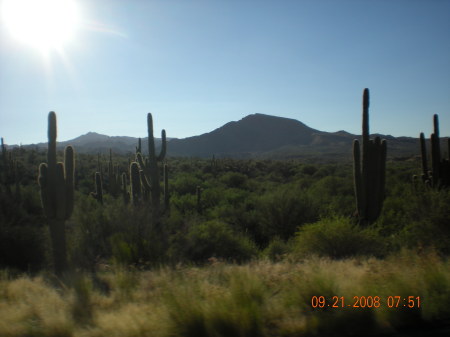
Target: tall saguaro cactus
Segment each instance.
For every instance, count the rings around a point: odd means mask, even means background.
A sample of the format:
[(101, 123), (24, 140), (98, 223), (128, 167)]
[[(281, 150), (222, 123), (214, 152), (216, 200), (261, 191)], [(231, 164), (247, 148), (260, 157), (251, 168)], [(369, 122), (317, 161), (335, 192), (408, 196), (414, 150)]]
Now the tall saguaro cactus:
[(56, 146), (57, 130), (56, 115), (53, 111), (48, 114), (48, 144), (47, 163), (41, 163), (39, 167), (39, 180), (41, 200), (45, 215), (48, 219), (50, 230), (52, 244), (54, 267), (56, 274), (61, 275), (67, 268), (66, 242), (65, 235), (65, 221), (71, 216), (74, 205), (74, 152), (72, 146), (66, 146), (64, 153), (64, 163), (57, 162), (56, 153)]
[(166, 164), (164, 164), (163, 170), (164, 190), (164, 210), (166, 213), (170, 212), (170, 199), (168, 179), (168, 165)]
[(141, 198), (141, 186), (139, 170), (138, 164), (136, 162), (132, 162), (130, 165), (130, 195), (133, 205), (135, 206), (139, 205)]
[(158, 156), (156, 154), (154, 137), (153, 136), (153, 122), (151, 113), (148, 113), (147, 117), (148, 137), (148, 147), (149, 157), (144, 160), (143, 156), (140, 152), (135, 155), (140, 168), (146, 180), (142, 182), (144, 186), (148, 186), (151, 190), (151, 202), (153, 211), (156, 216), (158, 216), (160, 212), (160, 197), (161, 193), (160, 188), (160, 178), (158, 166), (158, 162), (162, 162), (166, 154), (166, 133), (164, 129), (162, 130), (161, 135), (162, 141), (161, 150)]
[(450, 186), (450, 137), (448, 141), (448, 159), (442, 158), (441, 155), (439, 131), (439, 121), (438, 116), (436, 113), (433, 117), (433, 122), (434, 132), (432, 133), (430, 138), (431, 142), (431, 174), (429, 170), (428, 172), (427, 159), (426, 146), (424, 134), (420, 133), (421, 156), (422, 162), (422, 178), (425, 183), (434, 187), (446, 187)]
[(384, 199), (385, 183), (385, 173), (387, 145), (386, 140), (381, 140), (377, 136), (374, 140), (369, 139), (369, 91), (366, 87), (363, 94), (363, 111), (362, 134), (362, 162), (361, 159), (359, 140), (354, 140), (353, 145), (354, 169), (354, 184), (358, 215), (360, 223), (365, 224), (373, 223), (378, 217), (381, 211)]

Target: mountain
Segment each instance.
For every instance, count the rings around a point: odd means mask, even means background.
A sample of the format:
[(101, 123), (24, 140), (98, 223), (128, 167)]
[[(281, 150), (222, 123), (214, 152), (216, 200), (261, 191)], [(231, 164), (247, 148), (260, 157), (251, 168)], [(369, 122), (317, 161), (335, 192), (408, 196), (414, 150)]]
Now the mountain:
[(310, 143), (315, 136), (321, 134), (321, 132), (311, 128), (296, 120), (260, 114), (252, 114), (236, 122), (230, 122), (211, 132), (197, 136), (180, 139), (175, 139), (170, 142), (169, 153), (175, 155), (183, 155), (187, 153), (194, 156), (209, 156), (213, 154), (220, 156), (234, 154), (259, 153), (269, 151), (287, 145), (305, 145)]
[[(99, 153), (107, 153), (110, 149), (115, 153), (120, 154), (133, 153), (135, 152), (135, 148), (138, 144), (138, 138), (123, 136), (109, 136), (100, 134), (93, 132), (89, 132), (71, 140), (61, 142), (57, 142), (57, 149), (63, 149), (66, 145), (71, 145), (75, 148), (77, 152), (94, 154)], [(148, 150), (145, 145), (147, 142), (147, 138), (142, 138), (142, 146), (144, 154), (148, 154)], [(29, 146), (47, 149), (47, 143), (40, 143)], [(160, 146), (161, 142), (161, 139), (155, 139), (156, 146)]]
[[(208, 133), (182, 139), (168, 138), (167, 150), (168, 156), (181, 156), (210, 157), (214, 155), (218, 157), (253, 158), (291, 158), (320, 157), (330, 159), (351, 159), (352, 145), (353, 140), (362, 138), (342, 130), (337, 132), (324, 132), (309, 127), (298, 120), (261, 114), (251, 114), (238, 121), (230, 122)], [(89, 132), (72, 140), (58, 143), (58, 147), (62, 148), (69, 144), (74, 146), (77, 152), (83, 153), (106, 153), (111, 148), (114, 153), (123, 154), (133, 154), (139, 138), (127, 137), (111, 137), (93, 132)], [(370, 137), (378, 136), (388, 140), (388, 157), (410, 157), (419, 154), (418, 138), (402, 137), (395, 138), (389, 135), (376, 135)], [(143, 152), (147, 153), (147, 141), (145, 137), (142, 141)], [(161, 143), (161, 139), (156, 139), (155, 143), (158, 148)], [(33, 146), (47, 147), (47, 143), (41, 143)]]
[[(296, 158), (316, 156), (337, 157), (344, 157), (351, 158), (353, 140), (362, 138), (344, 131), (340, 131), (332, 133), (320, 131), (309, 127), (298, 120), (261, 114), (251, 114), (236, 122), (230, 122), (217, 129), (201, 135), (182, 139), (173, 139), (168, 144), (168, 153), (173, 156), (188, 156), (209, 157), (213, 155), (220, 157), (228, 156), (242, 158), (256, 157), (285, 158)], [(383, 139), (388, 139), (389, 143), (388, 147), (390, 156), (412, 155), (418, 152), (418, 139), (404, 137), (396, 139), (395, 137), (382, 135), (372, 135), (372, 137), (379, 136)]]

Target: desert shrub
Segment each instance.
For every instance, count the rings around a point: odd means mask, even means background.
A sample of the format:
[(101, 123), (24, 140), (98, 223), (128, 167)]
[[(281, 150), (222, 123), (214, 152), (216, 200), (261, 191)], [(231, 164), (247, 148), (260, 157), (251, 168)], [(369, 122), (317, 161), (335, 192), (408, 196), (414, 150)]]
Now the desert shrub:
[(450, 255), (450, 191), (445, 189), (437, 190), (427, 188), (420, 183), (414, 191), (412, 184), (401, 189), (394, 186), (391, 190), (392, 192), (386, 199), (384, 205), (378, 224), (384, 236), (390, 235), (394, 236), (396, 240), (396, 246), (417, 247), (427, 247), (434, 246), (441, 254)]
[(202, 181), (194, 175), (189, 173), (179, 173), (175, 178), (170, 180), (170, 187), (171, 191), (180, 195), (189, 194), (195, 194), (197, 186), (201, 185)]
[(286, 240), (293, 236), (299, 226), (317, 220), (318, 216), (318, 208), (310, 197), (303, 191), (293, 186), (288, 185), (280, 188), (271, 193), (267, 193), (261, 197), (258, 203), (257, 208), (261, 216), (261, 223), (264, 231), (267, 237), (279, 236), (281, 239)]
[(272, 261), (278, 261), (282, 260), (284, 256), (291, 252), (291, 245), (287, 242), (284, 241), (277, 237), (276, 236), (269, 244), (263, 252), (264, 257), (265, 256)]
[(227, 172), (221, 176), (219, 180), (221, 182), (227, 186), (229, 188), (244, 188), (247, 181), (247, 176), (244, 174), (237, 172)]
[(434, 246), (441, 254), (450, 255), (450, 190), (439, 190), (426, 189), (414, 195), (408, 209), (410, 218), (410, 223), (404, 229), (402, 236), (410, 246), (416, 245), (423, 246)]
[(101, 205), (92, 197), (78, 194), (75, 205), (74, 212), (71, 219), (67, 223), (67, 240), (70, 259), (78, 267), (90, 270), (93, 268), (97, 257), (106, 257), (110, 255), (110, 247), (108, 239), (112, 232), (105, 209), (106, 208)]
[(235, 206), (237, 206), (244, 203), (248, 198), (249, 197), (249, 193), (240, 189), (236, 188), (230, 188), (225, 190), (222, 196), (223, 200), (227, 202), (229, 204)]
[(383, 239), (381, 239), (374, 228), (362, 228), (353, 224), (349, 218), (341, 217), (325, 218), (317, 222), (303, 226), (297, 233), (295, 251), (299, 256), (312, 255), (326, 256), (335, 259), (341, 259), (359, 255), (381, 255), (383, 252)]
[(328, 216), (336, 214), (343, 215), (351, 215), (355, 209), (355, 202), (353, 186), (351, 180), (340, 177), (332, 176), (327, 176), (322, 178), (309, 188), (308, 192), (311, 198), (315, 200), (320, 209), (319, 211), (322, 216)]
[(224, 191), (224, 189), (220, 187), (210, 186), (212, 187), (205, 187), (201, 194), (201, 201), (203, 209), (209, 208), (213, 207), (217, 205), (221, 202)]
[(20, 199), (10, 195), (0, 186), (0, 266), (12, 268), (24, 271), (37, 271), (46, 264), (46, 252), (48, 247), (46, 227), (44, 226), (45, 222), (38, 195), (35, 190), (28, 187), (21, 189)]
[(300, 172), (305, 175), (312, 175), (316, 173), (318, 169), (316, 166), (310, 164), (306, 164), (301, 167)]
[(187, 194), (183, 195), (175, 195), (171, 196), (171, 203), (177, 211), (178, 211), (183, 214), (190, 214), (196, 212), (197, 208), (197, 198), (195, 194)]
[(166, 256), (166, 252), (168, 248), (168, 229), (165, 225), (165, 218), (157, 222), (152, 213), (151, 207), (147, 206), (136, 207), (129, 205), (128, 206), (116, 207), (110, 211), (109, 223), (110, 223), (114, 233), (120, 234), (121, 239), (126, 245), (120, 244), (124, 247), (129, 247), (131, 254), (133, 264), (145, 264), (156, 265), (165, 261)]
[(234, 261), (243, 261), (248, 260), (257, 255), (257, 250), (254, 244), (247, 238), (233, 231), (231, 227), (226, 223), (216, 220), (204, 222), (192, 225), (187, 234), (183, 255), (189, 260), (199, 262), (204, 262), (209, 258), (214, 257)]
[(422, 316), (425, 321), (431, 322), (444, 323), (450, 316), (450, 307), (445, 303), (450, 303), (450, 261), (443, 261), (432, 251), (424, 254), (421, 272), (423, 280), (424, 299), (426, 299), (426, 305), (423, 306), (422, 311)]

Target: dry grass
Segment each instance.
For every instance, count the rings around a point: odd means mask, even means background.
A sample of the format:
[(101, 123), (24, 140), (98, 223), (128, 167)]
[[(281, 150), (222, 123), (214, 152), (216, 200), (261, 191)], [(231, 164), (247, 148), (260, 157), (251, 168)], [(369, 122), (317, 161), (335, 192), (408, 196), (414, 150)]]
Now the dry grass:
[[(52, 286), (48, 279), (23, 277), (10, 279), (6, 273), (0, 273), (0, 336), (59, 336), (89, 337), (112, 336), (130, 337), (143, 336), (301, 336), (366, 335), (370, 333), (391, 333), (409, 328), (430, 327), (441, 324), (448, 324), (450, 296), (450, 262), (430, 253), (419, 256), (408, 251), (384, 260), (367, 258), (336, 261), (319, 258), (310, 258), (301, 262), (284, 261), (276, 263), (259, 261), (239, 266), (216, 262), (206, 267), (181, 267), (142, 272), (120, 268), (106, 272), (99, 272), (96, 279), (83, 275), (73, 275), (64, 282), (64, 286)], [(353, 303), (353, 296), (380, 296), (383, 305), (387, 296), (421, 296), (421, 309), (383, 307), (370, 309), (336, 308), (312, 309), (311, 296), (344, 296), (347, 303)]]

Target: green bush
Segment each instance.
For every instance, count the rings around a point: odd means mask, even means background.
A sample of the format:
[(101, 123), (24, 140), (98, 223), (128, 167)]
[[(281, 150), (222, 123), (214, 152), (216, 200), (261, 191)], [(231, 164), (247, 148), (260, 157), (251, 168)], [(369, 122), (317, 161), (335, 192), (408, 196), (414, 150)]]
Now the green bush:
[(236, 172), (227, 172), (221, 176), (219, 180), (229, 188), (244, 188), (247, 181), (247, 176), (244, 174)]
[(197, 262), (203, 262), (212, 257), (240, 262), (248, 260), (257, 255), (257, 250), (254, 244), (247, 238), (239, 234), (234, 232), (228, 224), (218, 220), (214, 220), (192, 225), (187, 234), (184, 251), (184, 256), (189, 260)]
[(201, 185), (202, 181), (193, 174), (184, 173), (180, 173), (175, 178), (170, 180), (170, 187), (171, 193), (176, 193), (180, 195), (189, 194), (195, 194), (197, 186)]
[(10, 196), (0, 184), (0, 267), (6, 267), (24, 271), (37, 271), (46, 264), (46, 251), (48, 243), (47, 230), (44, 225), (45, 221), (42, 210), (40, 207), (40, 201), (35, 190), (31, 188), (21, 188), (21, 198)]
[(295, 251), (299, 256), (314, 255), (329, 257), (335, 259), (341, 259), (361, 255), (373, 255), (378, 256), (382, 254), (384, 250), (384, 240), (379, 236), (374, 228), (362, 228), (353, 224), (349, 218), (341, 217), (325, 218), (317, 222), (303, 226), (297, 233)]
[(284, 241), (277, 237), (277, 238), (273, 239), (263, 252), (264, 256), (275, 262), (278, 261), (282, 260), (284, 256), (291, 252), (291, 247), (289, 243)]
[(286, 240), (293, 236), (299, 226), (317, 220), (319, 215), (318, 208), (305, 192), (291, 185), (287, 185), (278, 189), (274, 192), (265, 194), (261, 197), (257, 206), (260, 213), (263, 230), (268, 238), (277, 236), (284, 240)]

